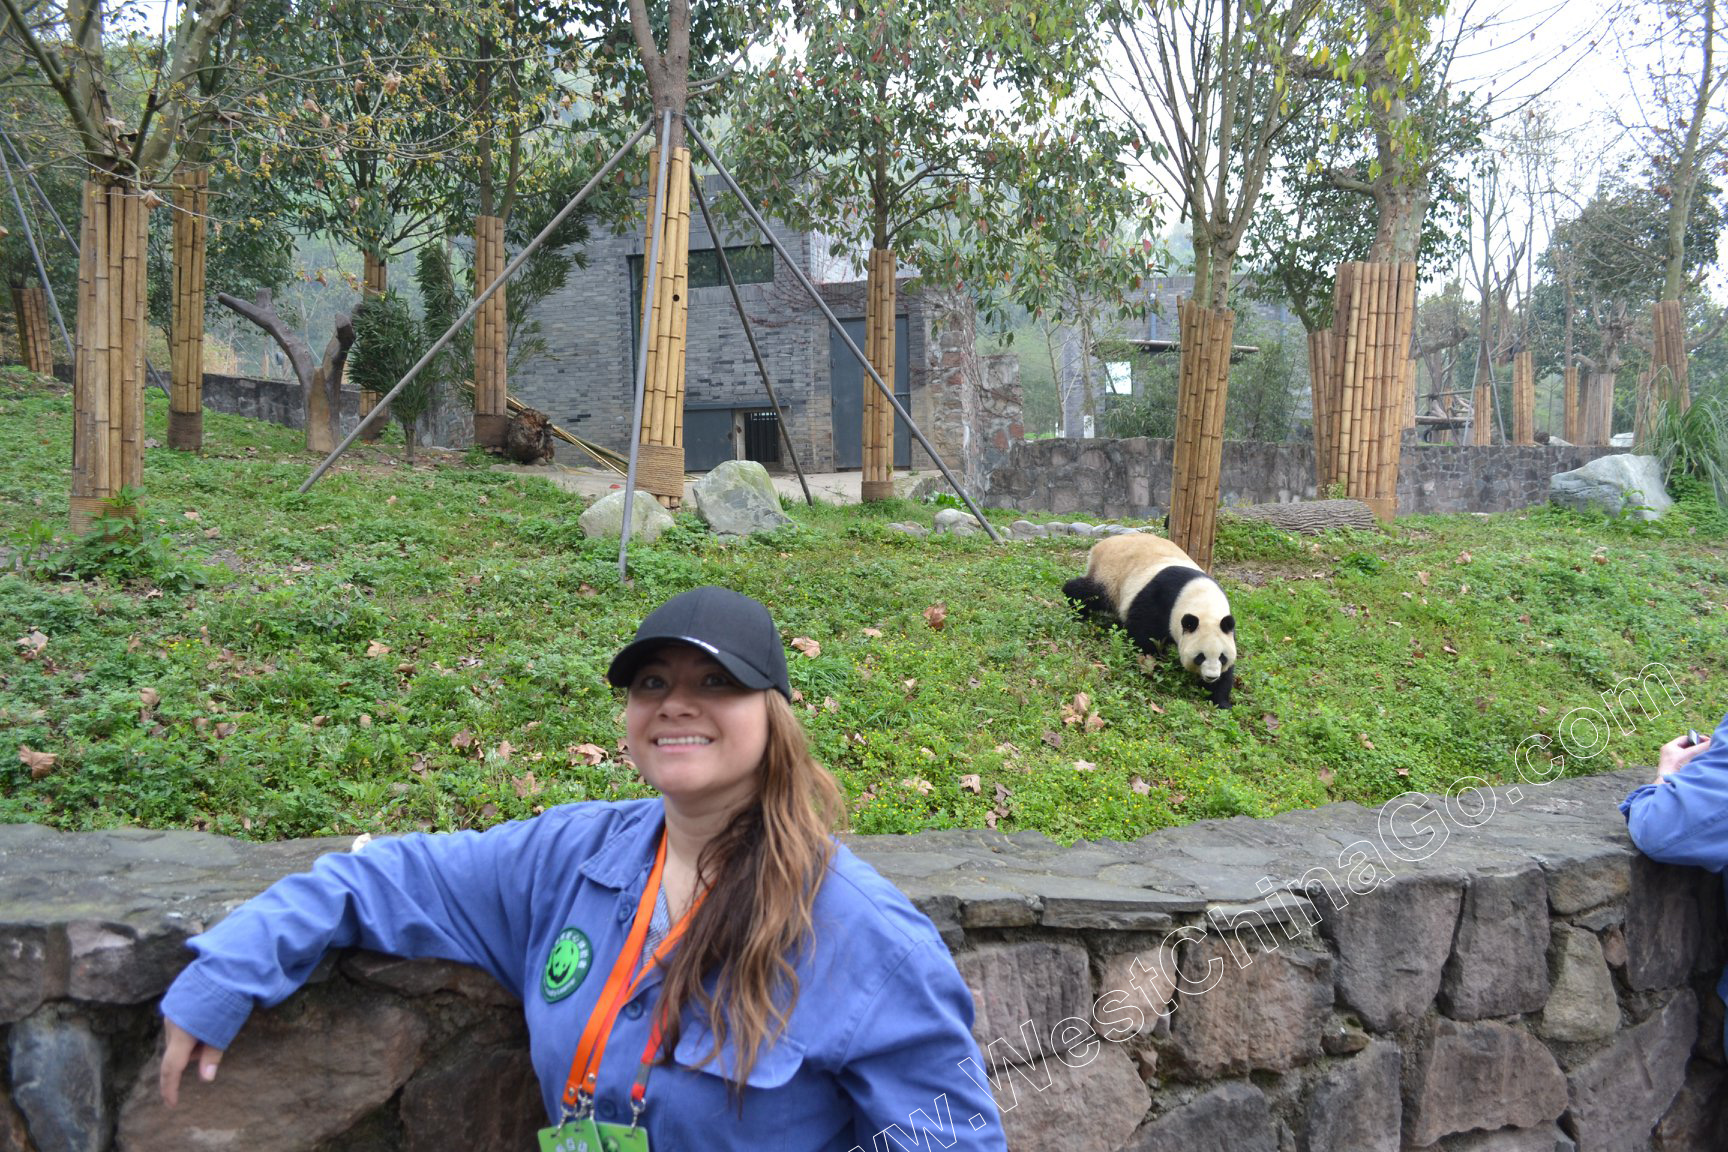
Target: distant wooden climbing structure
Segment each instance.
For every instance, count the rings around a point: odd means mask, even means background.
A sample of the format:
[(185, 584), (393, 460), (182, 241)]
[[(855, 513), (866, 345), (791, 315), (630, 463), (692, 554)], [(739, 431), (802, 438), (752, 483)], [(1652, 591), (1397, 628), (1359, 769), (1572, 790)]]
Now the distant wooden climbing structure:
[[(503, 445), (509, 420), (507, 379), (508, 375), (507, 286), (501, 288), (484, 302), (475, 319), (474, 348), (474, 432), (477, 445), (491, 448)], [(503, 219), (496, 216), (478, 216), (475, 222), (475, 292), (479, 293), (499, 279), (507, 263)]]
[[(650, 208), (644, 252), (653, 252), (654, 231), (660, 230), (658, 268), (644, 268), (643, 324), (651, 317), (653, 332), (643, 331), (640, 338), (647, 342), (647, 366), (636, 486), (651, 493), (665, 507), (676, 509), (680, 505), (684, 486), (683, 420), (685, 381), (685, 347), (688, 312), (688, 252), (690, 225), (690, 153), (687, 146), (672, 147), (668, 168), (664, 217), (656, 221)], [(650, 160), (649, 188), (657, 187), (659, 160), (657, 151)]]
[(173, 295), (170, 338), (171, 383), (168, 439), (169, 447), (185, 451), (199, 451), (202, 446), (202, 394), (208, 199), (208, 168), (177, 171), (172, 192)]

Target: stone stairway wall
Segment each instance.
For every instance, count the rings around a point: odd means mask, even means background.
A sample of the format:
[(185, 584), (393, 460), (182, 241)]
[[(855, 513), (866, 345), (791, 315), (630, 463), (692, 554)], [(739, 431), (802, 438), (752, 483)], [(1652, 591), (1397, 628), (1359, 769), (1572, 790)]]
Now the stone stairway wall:
[[(1615, 804), (1648, 773), (1627, 772), (1442, 797), (1405, 796), (1377, 811), (1344, 804), (1262, 820), (1239, 818), (1160, 831), (1133, 843), (1056, 844), (1036, 833), (941, 832), (850, 841), (928, 913), (954, 951), (978, 1004), (976, 1034), (991, 1067), (953, 1072), (992, 1078), (1014, 1148), (1042, 1152), (1367, 1152), (1432, 1149), (1454, 1152), (1622, 1152), (1723, 1149), (1723, 1010), (1712, 989), (1724, 955), (1722, 892), (1714, 875), (1650, 864), (1632, 850)], [(186, 958), (181, 941), (263, 886), (348, 840), (254, 845), (185, 832), (67, 833), (0, 825), (0, 1152), (144, 1152), (155, 1149), (244, 1148), (251, 1152), (529, 1149), (540, 1117), (518, 1009), (489, 978), (459, 966), (350, 953), (328, 958), (307, 990), (247, 1025), (213, 1085), (187, 1084), (180, 1110), (165, 1112), (155, 1094), (156, 1000)]]

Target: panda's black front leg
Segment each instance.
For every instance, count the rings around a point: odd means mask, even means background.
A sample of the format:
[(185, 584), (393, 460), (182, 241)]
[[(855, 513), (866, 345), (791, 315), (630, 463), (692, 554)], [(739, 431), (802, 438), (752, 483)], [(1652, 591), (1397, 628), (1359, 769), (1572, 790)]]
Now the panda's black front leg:
[(1063, 585), (1064, 595), (1082, 615), (1091, 612), (1110, 614), (1113, 610), (1107, 591), (1101, 583), (1087, 576), (1072, 578)]
[(1224, 709), (1229, 709), (1231, 705), (1231, 696), (1235, 674), (1234, 666), (1225, 669), (1218, 679), (1210, 685), (1211, 700), (1215, 706)]

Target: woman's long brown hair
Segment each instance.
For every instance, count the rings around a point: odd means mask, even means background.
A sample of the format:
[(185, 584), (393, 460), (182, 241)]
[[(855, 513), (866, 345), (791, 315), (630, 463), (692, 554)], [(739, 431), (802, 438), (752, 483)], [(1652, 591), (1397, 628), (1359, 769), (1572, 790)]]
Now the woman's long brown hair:
[[(676, 1049), (683, 1009), (694, 1004), (707, 1017), (715, 1045), (702, 1062), (715, 1059), (730, 1037), (737, 1064), (730, 1072), (738, 1095), (762, 1051), (783, 1031), (799, 993), (793, 961), (809, 941), (815, 896), (833, 854), (832, 832), (844, 819), (843, 793), (831, 774), (811, 757), (802, 724), (785, 699), (772, 690), (765, 692), (769, 738), (760, 769), (758, 797), (704, 848), (697, 866), (697, 885), (708, 892), (668, 962), (661, 1000), (665, 1058)], [(712, 975), (712, 991), (703, 981)]]

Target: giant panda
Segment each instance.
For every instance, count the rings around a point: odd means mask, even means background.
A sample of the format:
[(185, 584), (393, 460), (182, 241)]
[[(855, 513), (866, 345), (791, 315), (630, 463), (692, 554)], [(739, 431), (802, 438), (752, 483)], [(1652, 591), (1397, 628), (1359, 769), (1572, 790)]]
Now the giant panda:
[(1164, 538), (1147, 533), (1129, 533), (1102, 539), (1089, 552), (1086, 575), (1065, 582), (1063, 593), (1083, 611), (1103, 612), (1118, 619), (1138, 649), (1155, 655), (1173, 640), (1184, 668), (1207, 685), (1216, 707), (1230, 708), (1236, 661), (1235, 624), (1225, 593), (1179, 546)]

